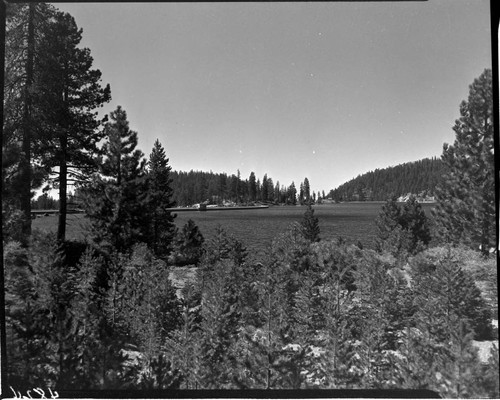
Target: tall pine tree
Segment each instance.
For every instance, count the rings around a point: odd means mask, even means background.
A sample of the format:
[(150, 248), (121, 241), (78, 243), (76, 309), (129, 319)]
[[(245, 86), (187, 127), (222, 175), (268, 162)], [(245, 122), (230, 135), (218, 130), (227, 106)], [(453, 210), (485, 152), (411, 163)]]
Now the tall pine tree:
[(41, 48), (42, 41), (48, 30), (49, 22), (55, 12), (54, 7), (44, 3), (31, 3), (27, 4), (9, 4), (6, 10), (4, 101), (2, 148), (2, 208), (4, 220), (10, 226), (3, 232), (6, 237), (13, 237), (26, 244), (31, 231), (31, 205), (32, 189), (39, 187), (46, 175), (40, 166), (39, 137), (43, 119), (40, 110), (39, 79), (42, 72), (41, 65), (47, 55)]
[(143, 154), (140, 150), (136, 149), (138, 142), (138, 133), (130, 129), (126, 111), (121, 106), (117, 106), (116, 110), (110, 113), (110, 117), (111, 121), (106, 124), (105, 129), (105, 134), (108, 139), (104, 145), (102, 151), (106, 155), (101, 168), (104, 175), (112, 178), (117, 187), (121, 186), (122, 182), (131, 180), (137, 177), (140, 172), (141, 161)]
[(110, 87), (101, 87), (101, 72), (92, 68), (92, 59), (89, 48), (78, 48), (82, 37), (82, 30), (78, 28), (73, 17), (67, 13), (57, 12), (41, 44), (41, 50), (46, 54), (40, 65), (42, 73), (39, 79), (39, 100), (46, 123), (41, 141), (42, 163), (56, 177), (54, 181), (59, 188), (59, 217), (57, 238), (61, 241), (65, 241), (66, 229), (67, 199), (67, 185), (85, 182), (93, 171), (97, 170), (96, 158), (98, 151), (97, 145), (104, 135), (98, 129), (102, 121), (98, 119), (96, 109), (110, 100)]
[(175, 228), (174, 219), (176, 215), (171, 213), (169, 209), (175, 205), (172, 199), (173, 191), (171, 187), (171, 182), (170, 174), (171, 168), (168, 164), (169, 159), (166, 157), (164, 149), (157, 138), (154, 144), (147, 166), (147, 172), (146, 176), (147, 186), (147, 195), (145, 201), (145, 205), (149, 214), (148, 222), (149, 226), (147, 237), (147, 242), (151, 247), (157, 256), (162, 257), (167, 256), (172, 247), (175, 233)]
[(86, 211), (93, 223), (94, 229), (94, 240), (107, 246), (111, 245), (116, 251), (129, 251), (132, 245), (140, 241), (146, 242), (146, 218), (148, 211), (143, 205), (147, 194), (145, 175), (145, 162), (142, 151), (136, 149), (137, 141), (137, 133), (130, 129), (125, 110), (118, 106), (116, 110), (110, 114), (111, 121), (107, 123), (104, 130), (108, 138), (104, 145), (102, 150), (105, 156), (101, 166), (101, 175), (95, 175), (93, 179), (85, 188), (85, 195)]
[(460, 118), (456, 120), (454, 128), (456, 138), (453, 145), (444, 144), (442, 160), (446, 167), (443, 181), (436, 191), (438, 202), (435, 213), (439, 236), (445, 241), (465, 244), (477, 249), (480, 248), (485, 252), (496, 245), (495, 231), (495, 180), (494, 157), (492, 71), (487, 69), (470, 85), (468, 100), (461, 103), (460, 108)]
[(249, 195), (249, 201), (254, 201), (256, 200), (257, 192), (256, 180), (255, 173), (252, 171), (249, 177), (248, 185)]
[(307, 176), (304, 180), (303, 186), (304, 190), (304, 199), (306, 204), (310, 204), (311, 199), (310, 188), (310, 184), (308, 179)]

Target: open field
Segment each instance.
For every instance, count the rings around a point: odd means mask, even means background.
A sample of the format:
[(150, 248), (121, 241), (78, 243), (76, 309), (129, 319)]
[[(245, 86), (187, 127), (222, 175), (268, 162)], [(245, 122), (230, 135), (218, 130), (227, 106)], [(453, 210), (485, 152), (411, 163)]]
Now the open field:
[[(67, 214), (67, 231), (66, 238), (69, 240), (85, 240), (85, 232), (88, 230), (89, 222), (84, 214)], [(40, 214), (36, 219), (32, 220), (32, 229), (38, 229), (43, 231), (56, 233), (57, 231), (58, 218), (57, 214), (50, 214), (46, 216)]]
[[(190, 211), (177, 213), (176, 224), (180, 229), (190, 218), (198, 225), (205, 239), (209, 239), (219, 224), (230, 233), (245, 244), (250, 251), (255, 254), (264, 251), (273, 238), (285, 231), (292, 222), (301, 220), (306, 209), (306, 206), (275, 206), (265, 209), (212, 211), (208, 212)], [(322, 239), (335, 239), (342, 236), (348, 243), (361, 242), (365, 247), (373, 248), (376, 235), (376, 227), (374, 222), (381, 209), (383, 202), (361, 202), (357, 203), (328, 204), (314, 206), (315, 214), (319, 220)], [(67, 239), (83, 239), (87, 220), (83, 214), (69, 214), (68, 218)], [(40, 216), (33, 221), (33, 228), (55, 232), (57, 228), (57, 215)], [(423, 207), (429, 217), (433, 204), (423, 204)]]

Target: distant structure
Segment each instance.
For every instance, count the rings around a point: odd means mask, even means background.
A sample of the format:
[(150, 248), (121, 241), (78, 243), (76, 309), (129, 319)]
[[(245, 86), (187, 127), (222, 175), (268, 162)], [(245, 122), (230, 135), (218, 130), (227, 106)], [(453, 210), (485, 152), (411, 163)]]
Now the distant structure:
[(396, 200), (399, 202), (407, 202), (411, 196), (415, 196), (417, 201), (420, 203), (433, 203), (436, 201), (434, 196), (419, 194), (420, 195), (415, 195), (411, 193), (407, 193), (407, 194), (401, 196)]

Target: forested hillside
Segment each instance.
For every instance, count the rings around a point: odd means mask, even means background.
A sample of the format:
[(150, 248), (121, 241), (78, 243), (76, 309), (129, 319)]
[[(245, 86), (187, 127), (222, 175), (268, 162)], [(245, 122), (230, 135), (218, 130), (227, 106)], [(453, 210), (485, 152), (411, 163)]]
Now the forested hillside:
[(417, 195), (428, 196), (432, 196), (443, 172), (443, 165), (440, 159), (434, 157), (406, 163), (395, 166), (368, 172), (353, 179), (330, 191), (329, 197), (336, 201), (384, 201), (393, 196), (399, 197), (411, 193)]

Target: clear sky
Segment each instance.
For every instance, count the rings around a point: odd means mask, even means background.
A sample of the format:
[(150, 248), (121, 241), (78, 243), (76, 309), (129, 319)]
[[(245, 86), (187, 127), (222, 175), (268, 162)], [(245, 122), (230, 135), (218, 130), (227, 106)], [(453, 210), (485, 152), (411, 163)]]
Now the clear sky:
[(423, 158), (441, 155), (443, 143), (455, 140), (452, 127), (459, 116), (459, 103), (468, 96), (468, 85), (487, 68), (491, 68), (491, 38), (488, 0), (431, 0), (427, 2), (161, 3), (138, 3), (105, 4), (61, 3), (54, 6), (73, 15), (83, 31), (82, 46), (89, 47), (105, 83), (111, 84), (112, 100), (104, 109), (108, 113), (120, 105), (127, 111), (131, 127), (139, 133), (139, 148), (148, 156), (156, 137), (162, 142), (174, 170), (200, 170), (236, 174), (238, 168), (245, 179), (253, 171), (260, 180), (266, 174), (287, 187), (293, 180), (297, 187), (307, 176), (313, 190), (326, 192), (364, 172)]

